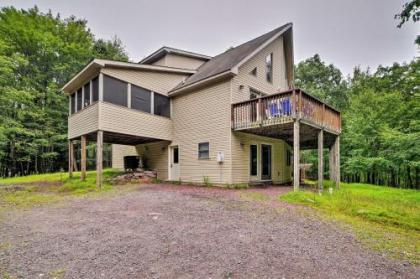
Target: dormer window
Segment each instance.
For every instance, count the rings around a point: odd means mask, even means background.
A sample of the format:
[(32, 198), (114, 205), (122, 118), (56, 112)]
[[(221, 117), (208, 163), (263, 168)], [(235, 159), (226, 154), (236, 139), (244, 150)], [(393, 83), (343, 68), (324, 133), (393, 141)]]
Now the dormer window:
[(266, 78), (267, 82), (268, 82), (272, 83), (273, 79), (273, 53), (270, 53), (266, 58)]
[(252, 75), (256, 77), (257, 75), (257, 68), (256, 67), (249, 73)]

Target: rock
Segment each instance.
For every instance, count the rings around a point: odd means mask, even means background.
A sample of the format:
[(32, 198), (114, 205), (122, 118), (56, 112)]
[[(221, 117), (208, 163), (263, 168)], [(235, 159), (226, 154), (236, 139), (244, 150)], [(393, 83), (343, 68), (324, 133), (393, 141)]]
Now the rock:
[(121, 185), (129, 183), (149, 183), (153, 180), (151, 179), (157, 177), (157, 175), (156, 171), (146, 171), (139, 169), (138, 170), (134, 172), (130, 172), (122, 174), (116, 177), (111, 180), (111, 183), (119, 185)]

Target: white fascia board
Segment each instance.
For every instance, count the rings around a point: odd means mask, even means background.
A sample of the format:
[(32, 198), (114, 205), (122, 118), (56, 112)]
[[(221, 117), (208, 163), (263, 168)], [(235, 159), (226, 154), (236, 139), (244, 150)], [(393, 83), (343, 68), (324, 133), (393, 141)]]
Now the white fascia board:
[(236, 74), (238, 74), (239, 68), (241, 66), (248, 61), (263, 49), (274, 41), (282, 35), (288, 30), (291, 28), (292, 28), (292, 26), (286, 27), (288, 28), (283, 29), (274, 35), (268, 40), (265, 42), (250, 54), (243, 59), (236, 65), (232, 68), (232, 72)]

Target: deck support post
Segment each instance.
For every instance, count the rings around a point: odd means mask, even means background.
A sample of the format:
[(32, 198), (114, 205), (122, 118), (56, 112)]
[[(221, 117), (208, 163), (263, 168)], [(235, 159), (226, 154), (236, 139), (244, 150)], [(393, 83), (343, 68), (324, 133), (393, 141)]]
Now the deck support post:
[(335, 140), (335, 179), (335, 184), (337, 189), (341, 188), (340, 187), (340, 181), (341, 177), (340, 170), (340, 137), (338, 134)]
[(97, 132), (96, 152), (96, 184), (98, 188), (101, 188), (102, 187), (102, 183), (103, 163), (103, 131), (99, 130)]
[(74, 147), (73, 142), (72, 140), (68, 140), (68, 168), (69, 178), (72, 178), (73, 176), (73, 170), (74, 152)]
[(338, 135), (337, 135), (331, 147), (330, 146), (329, 159), (329, 165), (330, 179), (335, 185), (337, 189), (340, 187), (340, 139)]
[(318, 133), (318, 185), (319, 193), (322, 193), (323, 189), (323, 176), (324, 172), (323, 151), (323, 137), (324, 139), (323, 129), (321, 129)]
[(86, 177), (86, 135), (82, 135), (81, 138), (81, 177), (80, 175), (81, 181), (85, 181)]
[(294, 121), (293, 138), (293, 183), (294, 191), (298, 191), (299, 190), (300, 180), (300, 171), (299, 167), (300, 159), (300, 123), (298, 118), (297, 117)]
[(334, 151), (335, 151), (334, 146), (334, 142), (331, 147), (329, 149), (329, 180), (330, 178), (331, 182), (334, 182), (335, 180), (334, 174), (335, 174), (334, 168), (335, 164), (334, 159), (335, 158)]

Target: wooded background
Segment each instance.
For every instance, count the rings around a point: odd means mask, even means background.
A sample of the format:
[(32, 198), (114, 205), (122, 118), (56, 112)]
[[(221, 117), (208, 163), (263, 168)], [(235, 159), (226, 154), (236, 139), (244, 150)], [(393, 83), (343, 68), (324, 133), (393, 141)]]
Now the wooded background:
[[(67, 96), (60, 91), (60, 87), (94, 57), (128, 61), (128, 57), (121, 42), (117, 37), (110, 40), (97, 39), (88, 28), (86, 20), (74, 17), (62, 18), (58, 15), (40, 12), (36, 7), (28, 10), (18, 10), (12, 7), (5, 7), (0, 10), (0, 177), (67, 170), (67, 126), (68, 104)], [(346, 78), (334, 65), (323, 62), (319, 55), (315, 55), (297, 64), (295, 68), (295, 85), (341, 110), (343, 131), (341, 137), (341, 168), (342, 180), (350, 182), (362, 182), (399, 187), (419, 188), (420, 154), (420, 61), (416, 59), (407, 64), (396, 63), (388, 67), (380, 67), (375, 71), (365, 70), (355, 67), (353, 73)], [(315, 164), (310, 174), (316, 177), (317, 158), (315, 152), (305, 151), (302, 157), (302, 162)]]

